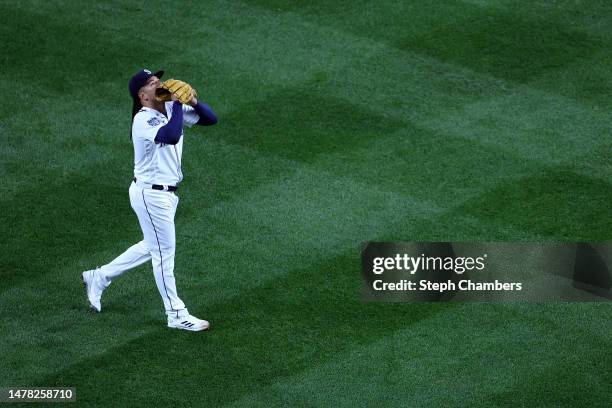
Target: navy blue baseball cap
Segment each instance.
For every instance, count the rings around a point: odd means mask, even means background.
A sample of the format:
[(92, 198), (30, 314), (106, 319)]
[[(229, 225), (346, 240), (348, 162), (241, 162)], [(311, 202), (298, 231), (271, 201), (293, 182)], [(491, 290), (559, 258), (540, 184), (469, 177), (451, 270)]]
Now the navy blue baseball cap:
[(139, 101), (138, 92), (142, 87), (146, 84), (147, 80), (153, 76), (160, 78), (163, 76), (164, 72), (163, 70), (158, 71), (154, 73), (147, 69), (142, 69), (134, 75), (131, 79), (129, 83), (129, 90), (132, 97), (134, 101)]

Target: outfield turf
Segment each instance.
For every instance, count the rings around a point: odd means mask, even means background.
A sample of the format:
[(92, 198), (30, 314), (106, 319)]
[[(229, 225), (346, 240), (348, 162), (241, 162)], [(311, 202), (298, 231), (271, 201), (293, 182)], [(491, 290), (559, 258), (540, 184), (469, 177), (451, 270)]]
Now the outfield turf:
[[(96, 4), (66, 1), (5, 1), (0, 3), (0, 86), (5, 96), (0, 118), (0, 184), (2, 247), (0, 266), (0, 386), (76, 386), (79, 405), (86, 406), (429, 406), (612, 406), (612, 306), (608, 303), (448, 303), (388, 304), (360, 302), (359, 247), (367, 240), (518, 241), (602, 241), (611, 239), (612, 151), (612, 3), (600, 0), (338, 1), (147, 2), (107, 1)], [(184, 181), (178, 196), (176, 271), (179, 292), (193, 314), (211, 321), (211, 332), (193, 333), (168, 330), (149, 263), (126, 274), (104, 293), (102, 314), (89, 313), (81, 284), (80, 271), (106, 263), (142, 237), (128, 198), (133, 152), (129, 137), (131, 102), (126, 85), (131, 75), (143, 67), (166, 70), (168, 76), (190, 81), (220, 117), (218, 126), (185, 130)]]

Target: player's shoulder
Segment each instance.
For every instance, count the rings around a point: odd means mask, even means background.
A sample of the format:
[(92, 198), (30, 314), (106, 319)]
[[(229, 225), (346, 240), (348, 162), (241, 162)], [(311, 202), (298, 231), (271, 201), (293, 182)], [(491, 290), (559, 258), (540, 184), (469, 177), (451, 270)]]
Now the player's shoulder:
[(140, 110), (134, 117), (132, 125), (132, 135), (134, 140), (142, 138), (147, 139), (147, 135), (150, 130), (156, 128), (160, 124), (159, 119), (150, 113), (145, 110)]
[(152, 111), (143, 107), (138, 111), (134, 117), (134, 121), (138, 120), (142, 121), (155, 116)]
[(152, 126), (154, 127), (162, 123), (155, 113), (147, 109), (143, 108), (138, 111), (134, 117), (134, 121), (133, 122), (135, 126)]

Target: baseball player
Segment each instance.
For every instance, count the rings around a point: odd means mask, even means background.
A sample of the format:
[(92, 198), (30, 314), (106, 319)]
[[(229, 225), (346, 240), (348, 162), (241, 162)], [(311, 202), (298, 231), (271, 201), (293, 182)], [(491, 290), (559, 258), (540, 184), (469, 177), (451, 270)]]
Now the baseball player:
[(130, 203), (136, 214), (143, 233), (143, 240), (132, 246), (111, 262), (103, 266), (82, 273), (88, 299), (91, 306), (97, 312), (101, 312), (101, 295), (110, 284), (124, 272), (151, 260), (156, 283), (166, 311), (168, 327), (193, 331), (207, 330), (210, 322), (191, 316), (177, 292), (174, 273), (175, 241), (175, 228), (174, 219), (179, 199), (176, 192), (183, 177), (181, 162), (183, 147), (183, 127), (196, 125), (209, 126), (217, 123), (217, 117), (209, 106), (196, 99), (196, 92), (189, 84), (177, 80), (159, 81), (165, 71), (154, 72), (144, 69), (134, 75), (129, 82), (129, 89), (133, 102), (131, 137), (134, 149), (134, 177), (129, 189)]

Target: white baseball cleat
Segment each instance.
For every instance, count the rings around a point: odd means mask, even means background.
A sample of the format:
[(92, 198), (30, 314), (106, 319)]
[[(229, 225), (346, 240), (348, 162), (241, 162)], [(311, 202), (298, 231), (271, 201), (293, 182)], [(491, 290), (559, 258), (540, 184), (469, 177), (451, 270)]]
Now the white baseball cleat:
[(191, 331), (198, 331), (207, 330), (210, 325), (208, 321), (199, 319), (191, 315), (186, 315), (188, 316), (173, 318), (175, 317), (168, 317), (168, 327), (171, 328), (181, 329)]
[(97, 312), (101, 312), (101, 297), (104, 287), (99, 284), (99, 279), (97, 275), (97, 269), (93, 270), (84, 271), (82, 274), (87, 296), (90, 303), (91, 308)]

